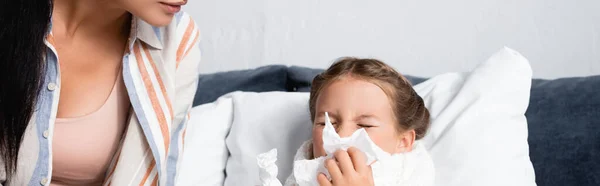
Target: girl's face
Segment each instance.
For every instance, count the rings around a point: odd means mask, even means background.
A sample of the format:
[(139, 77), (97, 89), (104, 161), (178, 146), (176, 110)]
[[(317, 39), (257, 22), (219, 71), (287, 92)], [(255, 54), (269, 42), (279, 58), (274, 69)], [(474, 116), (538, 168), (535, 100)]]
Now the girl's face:
[(181, 10), (181, 7), (187, 3), (187, 0), (117, 0), (121, 6), (123, 8), (134, 15), (142, 19), (150, 24), (154, 26), (165, 26), (169, 24), (173, 18), (174, 15)]
[(385, 151), (392, 154), (397, 153), (406, 152), (411, 150), (415, 135), (414, 130), (399, 133), (397, 129), (397, 124), (392, 107), (391, 102), (386, 93), (378, 86), (370, 82), (350, 77), (344, 77), (333, 82), (322, 89), (319, 96), (316, 101), (315, 116), (312, 135), (313, 145), (313, 153), (314, 157), (326, 156), (326, 154), (323, 148), (322, 133), (324, 128), (325, 118), (324, 113), (328, 112), (331, 122), (336, 130), (340, 137), (348, 137), (357, 130), (361, 128), (365, 129), (372, 141)]

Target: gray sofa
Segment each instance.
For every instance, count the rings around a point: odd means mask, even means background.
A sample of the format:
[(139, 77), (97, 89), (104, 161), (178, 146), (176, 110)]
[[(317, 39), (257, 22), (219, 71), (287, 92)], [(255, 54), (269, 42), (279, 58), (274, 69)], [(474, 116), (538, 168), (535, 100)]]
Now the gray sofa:
[[(588, 77), (577, 77), (552, 80), (533, 79), (530, 102), (526, 115), (528, 121), (529, 135), (530, 158), (534, 166), (537, 184), (541, 186), (600, 186), (600, 76), (592, 76)], [(278, 65), (273, 65), (250, 70), (234, 71), (211, 74), (201, 75), (194, 103), (196, 105), (212, 102), (222, 95), (235, 91), (265, 92), (270, 91), (291, 91), (305, 92), (309, 91), (312, 78), (323, 70), (300, 67), (290, 67)], [(414, 85), (426, 80), (425, 78), (407, 76)]]

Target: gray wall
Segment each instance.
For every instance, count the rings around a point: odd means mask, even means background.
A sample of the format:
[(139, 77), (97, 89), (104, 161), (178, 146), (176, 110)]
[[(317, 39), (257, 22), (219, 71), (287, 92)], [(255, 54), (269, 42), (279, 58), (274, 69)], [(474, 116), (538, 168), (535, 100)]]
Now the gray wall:
[(600, 0), (594, 0), (379, 0), (191, 0), (184, 10), (192, 15), (201, 28), (203, 60), (203, 72), (210, 72), (250, 68), (270, 64), (283, 64), (325, 68), (336, 58), (347, 55), (380, 58), (406, 74), (429, 76), (450, 71), (467, 71), (502, 47), (507, 46), (519, 51), (530, 60), (536, 78), (548, 78), (600, 74)]

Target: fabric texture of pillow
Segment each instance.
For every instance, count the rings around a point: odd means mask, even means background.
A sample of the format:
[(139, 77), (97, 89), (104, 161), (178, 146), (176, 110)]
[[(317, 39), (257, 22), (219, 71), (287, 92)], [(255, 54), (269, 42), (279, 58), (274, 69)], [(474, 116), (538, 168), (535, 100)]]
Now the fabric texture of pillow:
[(312, 127), (308, 107), (308, 93), (302, 93), (270, 92), (264, 93), (245, 93), (237, 92), (231, 94), (234, 104), (233, 114), (234, 116), (233, 123), (229, 134), (226, 139), (227, 148), (231, 154), (227, 161), (225, 186), (256, 185), (260, 185), (256, 156), (273, 148), (278, 148), (278, 179), (284, 181), (292, 170), (293, 158), (298, 147), (306, 140), (310, 137)]
[(233, 118), (233, 99), (227, 96), (224, 96), (215, 102), (202, 105), (192, 108), (184, 142), (184, 153), (180, 165), (180, 169), (178, 172), (177, 185), (187, 186), (208, 185), (223, 185), (225, 178), (225, 167), (229, 154), (224, 140), (229, 132)]
[(281, 91), (286, 91), (287, 75), (287, 67), (282, 65), (274, 65), (270, 66), (262, 67), (255, 69), (224, 72), (201, 75), (199, 78), (198, 86), (193, 103), (194, 106), (209, 103), (226, 94), (237, 91), (256, 92)]
[(535, 168), (537, 184), (542, 185), (552, 185), (561, 186), (566, 185), (589, 186), (600, 186), (600, 76), (565, 78), (553, 80), (534, 80), (532, 86), (530, 104), (526, 114), (529, 124), (529, 139), (531, 160)]
[(505, 48), (494, 55), (485, 62), (480, 64), (471, 73), (450, 73), (437, 76), (413, 87), (423, 98), (432, 118), (431, 128), (423, 140), (430, 151), (436, 168), (436, 185), (453, 186), (478, 185), (495, 186), (525, 186), (536, 185), (533, 167), (529, 157), (527, 120), (524, 114), (528, 106), (531, 81), (531, 69), (526, 59), (511, 49)]
[[(451, 186), (509, 185), (522, 186), (536, 185), (533, 167), (529, 158), (527, 139), (527, 121), (524, 115), (528, 105), (531, 76), (531, 70), (526, 59), (515, 51), (505, 48), (469, 73), (451, 73), (438, 76), (414, 87), (423, 98), (432, 115), (432, 125), (430, 131), (423, 140), (430, 151), (436, 167), (436, 185)], [(241, 93), (233, 94), (234, 114), (234, 122), (226, 142), (231, 155), (227, 162), (225, 185), (252, 185), (258, 183), (258, 168), (256, 164), (256, 155), (274, 148), (278, 148), (279, 179), (284, 181), (291, 171), (293, 154), (303, 141), (310, 137), (311, 128), (308, 111), (308, 94), (272, 92), (273, 93)]]

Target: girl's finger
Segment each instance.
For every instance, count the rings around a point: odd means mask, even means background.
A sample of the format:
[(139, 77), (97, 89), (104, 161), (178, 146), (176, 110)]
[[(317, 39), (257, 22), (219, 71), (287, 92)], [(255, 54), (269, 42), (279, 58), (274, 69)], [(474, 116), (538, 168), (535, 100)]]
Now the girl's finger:
[(343, 175), (349, 175), (355, 172), (356, 172), (355, 168), (351, 159), (351, 158), (347, 152), (343, 150), (337, 150), (334, 155), (336, 159)]
[(318, 177), (317, 177), (319, 185), (322, 186), (331, 186), (332, 184), (328, 179), (323, 173), (319, 173)]
[(362, 173), (368, 170), (369, 165), (366, 164), (367, 159), (364, 153), (356, 148), (354, 147), (350, 147), (348, 150), (347, 154), (348, 154), (353, 164), (353, 168), (357, 171), (356, 172)]
[(327, 159), (325, 162), (325, 167), (326, 167), (328, 171), (331, 176), (332, 180), (338, 180), (343, 179), (343, 177), (342, 173), (335, 160), (333, 159)]

